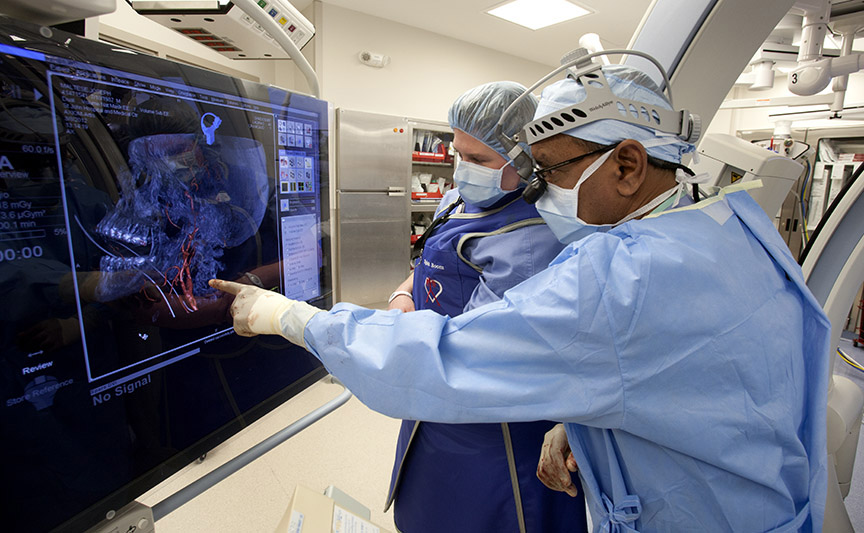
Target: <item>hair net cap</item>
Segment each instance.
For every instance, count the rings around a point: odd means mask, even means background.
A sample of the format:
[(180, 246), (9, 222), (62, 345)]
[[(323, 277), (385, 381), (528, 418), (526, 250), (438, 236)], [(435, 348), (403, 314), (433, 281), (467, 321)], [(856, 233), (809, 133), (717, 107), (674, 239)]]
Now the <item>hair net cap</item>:
[[(500, 81), (484, 84), (469, 90), (456, 99), (450, 108), (448, 118), (450, 127), (461, 130), (482, 142), (509, 160), (507, 152), (495, 136), (496, 125), (506, 109), (521, 95), (526, 92), (526, 88), (516, 82)], [(537, 104), (536, 98), (529, 94), (508, 116), (502, 131), (511, 137), (532, 120)], [(528, 146), (523, 144), (523, 148), (528, 152)]]
[[(611, 65), (602, 67), (602, 71), (608, 81), (610, 90), (616, 96), (671, 110), (672, 106), (655, 82), (642, 71), (623, 65)], [(621, 121), (605, 119), (592, 122), (569, 130), (563, 133), (587, 141), (605, 145), (613, 144), (626, 139), (634, 139), (644, 144), (662, 137), (675, 137), (654, 129)], [(586, 97), (585, 91), (581, 84), (569, 77), (545, 88), (541, 95), (540, 102), (535, 113), (535, 118), (539, 118), (553, 112), (582, 102)], [(655, 158), (669, 162), (680, 163), (682, 155), (694, 150), (694, 145), (676, 138), (674, 143), (646, 148), (647, 153)]]

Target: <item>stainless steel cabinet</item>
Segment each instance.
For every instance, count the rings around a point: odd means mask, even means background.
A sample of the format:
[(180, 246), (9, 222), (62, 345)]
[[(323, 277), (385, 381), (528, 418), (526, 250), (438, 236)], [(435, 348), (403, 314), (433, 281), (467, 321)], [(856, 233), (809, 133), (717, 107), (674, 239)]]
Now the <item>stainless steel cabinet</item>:
[(372, 307), (385, 307), (390, 293), (409, 275), (410, 236), (408, 222), (410, 214), (407, 190), (411, 171), (411, 139), (410, 128), (406, 118), (339, 109), (337, 113), (336, 201), (336, 300)]
[(379, 306), (386, 304), (387, 297), (408, 275), (408, 248), (409, 236), (407, 220), (408, 214), (404, 194), (382, 198), (378, 193), (353, 192), (337, 192), (337, 208), (339, 212), (339, 240), (341, 301), (346, 301), (360, 305)]

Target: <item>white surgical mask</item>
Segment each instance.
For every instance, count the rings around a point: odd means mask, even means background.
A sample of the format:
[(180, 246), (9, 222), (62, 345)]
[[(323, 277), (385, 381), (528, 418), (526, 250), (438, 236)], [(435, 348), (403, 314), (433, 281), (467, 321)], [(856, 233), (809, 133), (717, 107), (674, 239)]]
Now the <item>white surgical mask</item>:
[(684, 188), (680, 184), (663, 193), (650, 202), (613, 224), (588, 224), (578, 217), (578, 191), (581, 186), (612, 154), (613, 149), (602, 155), (583, 172), (573, 189), (565, 189), (552, 184), (547, 184), (547, 190), (540, 198), (535, 205), (539, 213), (560, 242), (567, 244), (577, 241), (595, 232), (604, 231), (650, 212), (674, 194)]
[(499, 200), (511, 191), (505, 191), (500, 187), (504, 169), (509, 163), (505, 163), (501, 168), (497, 169), (490, 168), (463, 160), (458, 163), (453, 176), (454, 181), (460, 195), (466, 202), (479, 207), (489, 207)]

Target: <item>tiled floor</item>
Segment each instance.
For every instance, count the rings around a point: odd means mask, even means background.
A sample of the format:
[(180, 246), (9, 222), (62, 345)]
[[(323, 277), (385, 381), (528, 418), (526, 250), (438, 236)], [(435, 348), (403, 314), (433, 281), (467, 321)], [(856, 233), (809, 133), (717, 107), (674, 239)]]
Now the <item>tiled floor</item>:
[[(400, 421), (373, 412), (353, 397), (348, 403), (156, 523), (158, 533), (225, 533), (272, 532), (286, 510), (297, 483), (321, 492), (329, 485), (335, 485), (370, 509), (374, 522), (395, 532), (391, 512), (384, 514), (383, 509)], [(339, 395), (342, 386), (329, 384), (325, 380), (314, 385), (211, 452), (202, 463), (190, 465), (141, 497), (139, 501), (152, 506), (178, 490)]]

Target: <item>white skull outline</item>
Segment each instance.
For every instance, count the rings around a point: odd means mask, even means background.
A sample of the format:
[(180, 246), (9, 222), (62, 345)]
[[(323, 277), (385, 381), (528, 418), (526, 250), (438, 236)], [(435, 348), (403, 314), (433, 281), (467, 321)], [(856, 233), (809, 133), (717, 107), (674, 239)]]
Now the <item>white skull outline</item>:
[(137, 138), (129, 144), (129, 171), (120, 173), (120, 197), (116, 205), (97, 225), (95, 232), (105, 238), (109, 253), (99, 261), (102, 274), (97, 291), (99, 301), (112, 301), (140, 291), (150, 283), (157, 288), (167, 303), (166, 293), (174, 293), (188, 313), (197, 310), (196, 296), (213, 294), (206, 282), (223, 268), (220, 258), (224, 249), (239, 245), (257, 232), (267, 208), (269, 178), (264, 150), (259, 142), (248, 138), (220, 136), (215, 144), (208, 146), (198, 134), (159, 134)]

